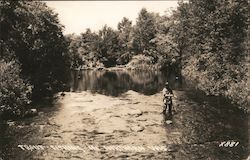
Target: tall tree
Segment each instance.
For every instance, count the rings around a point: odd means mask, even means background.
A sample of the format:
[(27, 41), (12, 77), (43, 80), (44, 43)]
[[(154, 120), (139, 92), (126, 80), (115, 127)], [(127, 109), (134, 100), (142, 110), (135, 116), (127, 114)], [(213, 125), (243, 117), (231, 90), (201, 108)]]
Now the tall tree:
[(118, 58), (117, 63), (119, 64), (123, 64), (128, 63), (132, 56), (131, 50), (132, 48), (131, 44), (132, 34), (132, 29), (133, 29), (132, 25), (132, 21), (125, 17), (124, 17), (121, 22), (118, 23), (118, 39), (120, 56)]
[(118, 33), (111, 28), (106, 25), (99, 31), (98, 37), (99, 36), (98, 42), (97, 45), (97, 52), (99, 53), (99, 57), (101, 61), (102, 62), (103, 62), (105, 66), (112, 66), (116, 64), (116, 61), (118, 57), (119, 46), (118, 45)]
[(34, 86), (34, 93), (39, 93), (36, 95), (41, 95), (47, 91), (51, 91), (56, 89), (64, 83), (65, 83), (65, 75), (68, 62), (67, 63), (66, 45), (64, 37), (62, 33), (63, 26), (59, 23), (58, 16), (49, 8), (48, 8), (44, 2), (34, 1), (1, 1), (1, 18), (0, 22), (1, 28), (1, 48), (4, 48), (3, 54), (0, 55), (5, 59), (11, 59), (16, 58), (21, 64), (22, 74), (29, 78), (29, 79)]
[(83, 55), (84, 54), (80, 52), (78, 52), (83, 50), (81, 46), (81, 37), (74, 34), (68, 34), (70, 35), (66, 35), (65, 38), (68, 45), (68, 56), (70, 60), (69, 59), (70, 63), (70, 67), (72, 68), (76, 68), (80, 66), (84, 63), (82, 59)]
[(133, 42), (134, 50), (139, 53), (141, 53), (151, 50), (149, 49), (153, 47), (153, 44), (149, 42), (155, 37), (156, 31), (155, 21), (155, 17), (153, 13), (149, 13), (144, 7), (140, 12), (136, 22), (136, 24), (134, 28), (133, 38)]
[[(182, 5), (179, 7), (181, 24), (178, 26), (184, 30), (179, 37), (189, 37), (185, 39), (187, 45), (184, 46), (185, 53), (186, 61), (183, 72), (186, 77), (197, 82), (197, 87), (209, 94), (218, 95), (223, 95), (229, 97), (231, 86), (234, 86), (246, 76), (246, 70), (244, 70), (245, 60), (247, 56), (244, 46), (244, 42), (246, 38), (246, 31), (249, 24), (248, 19), (249, 9), (247, 0), (240, 1), (236, 0), (228, 1), (225, 0), (221, 1), (212, 0), (198, 1), (190, 0), (188, 4)], [(184, 21), (186, 28), (182, 24)], [(243, 98), (247, 100), (247, 97)]]
[(124, 17), (121, 22), (118, 23), (118, 27), (116, 28), (118, 28), (119, 38), (119, 44), (121, 48), (120, 47), (121, 51), (129, 50), (128, 49), (128, 44), (130, 40), (131, 36), (132, 26), (132, 20), (131, 22), (128, 18)]

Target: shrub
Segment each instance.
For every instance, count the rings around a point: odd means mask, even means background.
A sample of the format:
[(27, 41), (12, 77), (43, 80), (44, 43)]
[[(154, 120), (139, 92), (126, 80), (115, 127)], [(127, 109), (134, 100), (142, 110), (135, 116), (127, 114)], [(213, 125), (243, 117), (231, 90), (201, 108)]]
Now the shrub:
[(248, 79), (250, 78), (248, 77), (245, 78), (247, 79), (244, 79), (237, 83), (234, 83), (230, 84), (230, 86), (228, 90), (225, 94), (226, 96), (230, 98), (233, 102), (238, 104), (242, 106), (240, 108), (246, 109), (250, 109), (249, 107), (250, 101), (250, 91), (249, 87), (250, 83)]
[(151, 68), (153, 65), (153, 59), (154, 58), (150, 57), (140, 54), (138, 55), (134, 56), (133, 56), (131, 60), (126, 66), (132, 68), (138, 69), (142, 69), (146, 68), (144, 69)]
[(122, 54), (121, 54), (116, 61), (118, 65), (124, 65), (128, 63), (131, 59), (132, 57), (132, 53), (130, 52), (126, 52)]
[(7, 63), (8, 62), (0, 61), (0, 113), (2, 114), (9, 115), (20, 115), (25, 106), (26, 106), (31, 102), (30, 98), (32, 87), (21, 78), (20, 77), (20, 69), (19, 65), (12, 61)]
[(246, 74), (243, 78), (236, 81), (230, 73), (230, 71), (226, 70), (224, 74), (217, 74), (218, 76), (216, 77), (216, 69), (208, 71), (200, 71), (194, 66), (197, 66), (198, 62), (199, 61), (194, 58), (190, 58), (190, 63), (194, 64), (193, 65), (189, 65), (185, 67), (182, 71), (182, 74), (190, 85), (195, 86), (195, 88), (203, 91), (208, 95), (223, 96), (229, 99), (234, 103), (240, 106), (237, 107), (244, 109), (249, 109), (250, 98), (249, 93), (250, 93), (249, 84), (249, 72), (247, 69), (245, 70)]

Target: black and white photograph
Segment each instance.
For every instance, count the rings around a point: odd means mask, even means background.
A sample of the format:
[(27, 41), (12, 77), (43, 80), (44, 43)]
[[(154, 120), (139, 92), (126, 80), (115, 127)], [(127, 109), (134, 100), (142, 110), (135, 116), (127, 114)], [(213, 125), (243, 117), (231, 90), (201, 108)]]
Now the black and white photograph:
[(250, 13), (249, 0), (137, 0), (122, 1), (118, 0), (84, 1), (0, 0), (0, 160), (250, 160), (250, 122), (250, 57), (249, 53), (250, 43), (249, 17)]

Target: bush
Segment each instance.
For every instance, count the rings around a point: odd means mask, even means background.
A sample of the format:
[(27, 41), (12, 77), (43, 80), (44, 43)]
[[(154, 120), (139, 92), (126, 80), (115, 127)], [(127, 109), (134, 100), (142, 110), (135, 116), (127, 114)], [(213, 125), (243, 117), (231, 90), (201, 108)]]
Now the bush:
[(117, 64), (120, 65), (124, 65), (128, 63), (131, 59), (132, 57), (132, 53), (130, 52), (126, 52), (122, 54), (121, 54), (116, 61)]
[(190, 58), (190, 63), (194, 64), (186, 66), (182, 71), (182, 74), (190, 85), (192, 85), (197, 89), (204, 91), (207, 95), (224, 96), (224, 97), (229, 99), (234, 103), (240, 106), (238, 107), (244, 109), (250, 108), (248, 107), (250, 102), (250, 98), (249, 94), (250, 92), (249, 85), (249, 72), (247, 69), (245, 70), (246, 74), (243, 79), (241, 79), (237, 81), (233, 78), (229, 71), (225, 71), (225, 73), (221, 74), (216, 77), (215, 75), (217, 70), (211, 71), (200, 71), (194, 66), (197, 66), (198, 62), (199, 61), (194, 58)]
[(241, 106), (240, 108), (246, 109), (250, 109), (249, 107), (250, 103), (250, 91), (249, 87), (250, 83), (248, 79), (250, 78), (248, 77), (245, 79), (244, 79), (237, 83), (234, 83), (230, 84), (228, 91), (224, 94), (228, 97), (235, 103), (239, 104)]
[(32, 87), (21, 78), (20, 77), (20, 67), (16, 63), (12, 61), (7, 63), (3, 61), (0, 61), (0, 112), (1, 114), (10, 115), (20, 115), (22, 110), (31, 102), (30, 98)]
[(151, 57), (140, 54), (139, 55), (133, 56), (131, 60), (126, 66), (129, 67), (137, 69), (149, 68), (153, 66), (153, 58)]

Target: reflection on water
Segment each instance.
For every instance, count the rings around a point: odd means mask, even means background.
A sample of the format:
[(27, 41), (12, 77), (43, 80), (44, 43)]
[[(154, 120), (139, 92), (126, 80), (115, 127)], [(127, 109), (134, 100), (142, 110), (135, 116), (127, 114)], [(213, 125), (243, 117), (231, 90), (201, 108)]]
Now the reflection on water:
[[(177, 160), (194, 159), (210, 159), (217, 160), (224, 159), (231, 160), (246, 159), (248, 153), (247, 148), (249, 139), (248, 134), (248, 117), (242, 113), (239, 109), (220, 97), (207, 96), (191, 88), (181, 86), (174, 75), (167, 75), (161, 72), (139, 71), (97, 71), (90, 70), (86, 71), (72, 71), (70, 84), (72, 92), (77, 92), (89, 90), (93, 93), (99, 93), (111, 96), (117, 96), (129, 90), (133, 90), (139, 93), (147, 95), (152, 95), (161, 91), (166, 81), (169, 81), (177, 96), (175, 106), (177, 113), (172, 116), (173, 125), (166, 125), (166, 136), (168, 140), (165, 144), (171, 144), (172, 149), (166, 153), (160, 152), (154, 154), (153, 156), (162, 156), (157, 159), (165, 159), (166, 155), (172, 157)], [(62, 125), (51, 121), (61, 122), (56, 115), (70, 114), (67, 112), (63, 112), (62, 108), (65, 104), (58, 103), (59, 107), (53, 102), (52, 107), (48, 104), (41, 105), (42, 114), (38, 116), (27, 119), (16, 121), (9, 126), (6, 124), (0, 124), (0, 159), (37, 159), (37, 157), (47, 159), (58, 159), (58, 157), (69, 157), (67, 159), (71, 159), (70, 155), (76, 157), (76, 152), (62, 152), (50, 150), (42, 151), (31, 151), (33, 152), (24, 151), (17, 147), (20, 144), (37, 144), (50, 145), (55, 143), (60, 145), (65, 143), (64, 136), (74, 140), (76, 138), (82, 139), (85, 137), (84, 143), (92, 142), (94, 137), (96, 142), (107, 138), (101, 137), (107, 135), (98, 134), (91, 132), (85, 132), (84, 128), (78, 128), (80, 122), (79, 117), (83, 118), (92, 126), (98, 125), (91, 120), (82, 116), (82, 110), (92, 102), (90, 98), (89, 101), (83, 101), (84, 105), (71, 105), (78, 111), (80, 116), (74, 116), (70, 115), (65, 121), (69, 121), (71, 126), (78, 126), (73, 128), (69, 127), (66, 131), (62, 131)], [(221, 142), (232, 140), (240, 143), (237, 147), (218, 147)], [(146, 122), (150, 121), (153, 115), (157, 116), (161, 112), (150, 112), (149, 108), (148, 112), (140, 116), (146, 116)], [(162, 105), (161, 100), (156, 103), (146, 103), (145, 107), (151, 108)], [(72, 103), (80, 100), (79, 97), (83, 93), (75, 93), (79, 96), (69, 96)], [(157, 128), (163, 126), (156, 123), (145, 126), (145, 130), (151, 130), (151, 126)], [(131, 102), (135, 102), (141, 105), (143, 101), (130, 99)], [(142, 159), (144, 155), (137, 153), (137, 159)], [(144, 159), (152, 159), (151, 153), (143, 158)], [(83, 143), (77, 140), (76, 144), (82, 145)], [(121, 100), (121, 106), (128, 103), (122, 103), (126, 100)], [(148, 141), (155, 137), (149, 136)], [(142, 96), (146, 97), (156, 98), (154, 96)], [(116, 142), (117, 138), (113, 138), (113, 142)], [(123, 109), (123, 107), (117, 107), (117, 109)], [(111, 134), (114, 136), (119, 132)], [(105, 97), (108, 99), (115, 97)], [(106, 140), (102, 145), (106, 145)], [(112, 151), (107, 153), (112, 155)], [(73, 129), (77, 128), (77, 132)], [(53, 156), (48, 158), (48, 155)], [(180, 91), (176, 90), (183, 89)]]
[(176, 80), (174, 75), (167, 76), (167, 75), (161, 72), (155, 71), (101, 71), (85, 70), (83, 71), (72, 71), (71, 74), (71, 82), (70, 80), (71, 91), (75, 92), (88, 90), (94, 93), (99, 93), (114, 96), (118, 96), (126, 91), (131, 90), (147, 95), (151, 95), (157, 93), (162, 90), (167, 79), (171, 83), (172, 88), (177, 89), (180, 87), (180, 83)]

